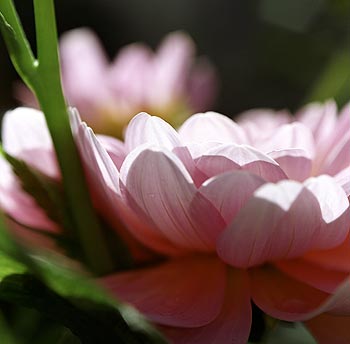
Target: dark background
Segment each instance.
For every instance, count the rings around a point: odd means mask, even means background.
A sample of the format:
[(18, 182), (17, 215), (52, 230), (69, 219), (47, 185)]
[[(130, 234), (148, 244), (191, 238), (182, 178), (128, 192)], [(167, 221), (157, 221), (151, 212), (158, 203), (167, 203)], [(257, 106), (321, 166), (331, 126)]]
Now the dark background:
[[(136, 41), (143, 41), (154, 47), (169, 32), (180, 29), (188, 32), (196, 42), (199, 53), (207, 55), (217, 68), (221, 84), (218, 100), (213, 109), (231, 116), (249, 108), (258, 107), (287, 108), (294, 110), (309, 100), (321, 100), (334, 96), (340, 106), (350, 99), (350, 0), (257, 0), (253, 1), (217, 0), (146, 0), (57, 0), (56, 7), (59, 33), (80, 26), (87, 26), (95, 30), (101, 39), (109, 55), (113, 57), (121, 46)], [(9, 60), (2, 40), (0, 40), (0, 112), (17, 105), (12, 96), (13, 83), (17, 77)], [(31, 1), (17, 0), (16, 4), (30, 41), (34, 45), (33, 13)]]

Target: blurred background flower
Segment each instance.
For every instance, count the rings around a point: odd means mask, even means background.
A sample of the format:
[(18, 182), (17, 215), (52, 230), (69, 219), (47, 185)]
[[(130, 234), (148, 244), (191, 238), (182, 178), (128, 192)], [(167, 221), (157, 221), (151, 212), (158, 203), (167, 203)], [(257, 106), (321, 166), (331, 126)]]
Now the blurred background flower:
[[(335, 98), (340, 107), (347, 101), (350, 87), (350, 54), (348, 49), (350, 37), (350, 2), (346, 0), (265, 0), (240, 1), (220, 0), (214, 2), (207, 0), (189, 0), (167, 1), (151, 0), (146, 3), (138, 0), (84, 0), (62, 0), (56, 3), (59, 33), (78, 27), (89, 27), (96, 32), (111, 59), (115, 56), (121, 47), (132, 42), (144, 42), (153, 48), (157, 47), (162, 38), (172, 31), (181, 30), (188, 32), (196, 43), (199, 55), (206, 55), (216, 65), (221, 87), (217, 103), (206, 110), (215, 110), (232, 116), (250, 108), (265, 107), (296, 109), (308, 101)], [(0, 112), (16, 104), (13, 94), (13, 83), (16, 77), (0, 38)], [(16, 1), (16, 3), (32, 43), (34, 43), (34, 34), (31, 2)]]
[[(142, 111), (146, 111), (164, 118), (169, 122), (176, 125), (193, 113), (203, 111), (212, 106), (217, 89), (217, 79), (213, 66), (203, 57), (195, 60), (195, 45), (189, 36), (179, 31), (168, 34), (163, 40), (155, 52), (142, 43), (135, 43), (127, 45), (121, 48), (111, 64), (94, 32), (86, 28), (81, 28), (69, 31), (62, 36), (60, 48), (63, 88), (68, 104), (78, 108), (83, 119), (97, 132), (121, 137), (124, 127), (134, 115)], [(19, 83), (15, 90), (15, 96), (25, 104), (37, 107), (34, 96), (23, 84)]]

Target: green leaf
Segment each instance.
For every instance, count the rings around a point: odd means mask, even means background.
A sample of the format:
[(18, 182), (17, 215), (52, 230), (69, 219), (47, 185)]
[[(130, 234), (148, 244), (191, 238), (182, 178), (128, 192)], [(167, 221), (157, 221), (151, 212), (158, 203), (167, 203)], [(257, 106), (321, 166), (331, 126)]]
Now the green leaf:
[(106, 343), (110, 342), (131, 343), (141, 343), (137, 338), (129, 329), (124, 321), (118, 313), (114, 313), (108, 314), (108, 322), (102, 309), (98, 309), (96, 304), (89, 310), (80, 308), (51, 290), (42, 282), (32, 275), (28, 274), (13, 274), (4, 278), (0, 284), (0, 299), (19, 305), (35, 309), (68, 328), (84, 343)]
[(4, 318), (2, 313), (0, 311), (0, 326), (1, 342), (7, 344), (18, 344), (13, 333), (6, 322), (5, 318)]
[(26, 307), (33, 308), (67, 328), (84, 343), (107, 343), (111, 342), (122, 343), (166, 343), (163, 338), (144, 318), (139, 312), (129, 306), (122, 304), (95, 283), (93, 278), (83, 273), (72, 261), (60, 256), (45, 256), (26, 250), (16, 243), (3, 225), (0, 218), (0, 299), (7, 302)]
[(143, 339), (142, 343), (166, 343), (163, 338), (145, 319), (140, 313), (133, 308), (119, 302), (98, 285), (89, 277), (81, 274), (71, 268), (68, 261), (64, 262), (62, 258), (47, 260), (37, 256), (32, 256), (48, 286), (60, 295), (69, 299), (76, 305), (80, 307), (86, 307), (90, 308), (90, 303), (97, 305), (107, 311), (108, 317), (114, 312), (119, 313), (133, 331), (143, 336), (146, 335)]
[(0, 252), (0, 281), (9, 275), (19, 273), (23, 273), (27, 271), (28, 270), (25, 265), (11, 258), (5, 254), (1, 251)]

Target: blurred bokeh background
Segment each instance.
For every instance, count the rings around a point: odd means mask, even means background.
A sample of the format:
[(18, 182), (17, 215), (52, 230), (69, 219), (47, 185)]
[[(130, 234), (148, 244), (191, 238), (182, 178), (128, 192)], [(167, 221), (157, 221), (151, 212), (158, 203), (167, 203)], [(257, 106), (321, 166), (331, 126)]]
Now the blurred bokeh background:
[[(331, 97), (335, 98), (340, 107), (350, 98), (350, 0), (253, 0), (247, 1), (217, 0), (147, 0), (61, 0), (56, 2), (59, 33), (77, 27), (88, 26), (98, 33), (111, 59), (122, 45), (141, 40), (154, 47), (169, 32), (180, 29), (189, 33), (197, 44), (199, 54), (207, 55), (217, 68), (221, 84), (219, 96), (213, 109), (233, 117), (241, 111), (256, 107), (286, 108), (294, 110), (309, 100), (323, 100)], [(16, 101), (13, 96), (13, 84), (17, 77), (8, 57), (2, 40), (0, 38), (0, 112), (16, 105)], [(16, 4), (31, 42), (34, 46), (34, 35), (32, 1), (16, 0)]]

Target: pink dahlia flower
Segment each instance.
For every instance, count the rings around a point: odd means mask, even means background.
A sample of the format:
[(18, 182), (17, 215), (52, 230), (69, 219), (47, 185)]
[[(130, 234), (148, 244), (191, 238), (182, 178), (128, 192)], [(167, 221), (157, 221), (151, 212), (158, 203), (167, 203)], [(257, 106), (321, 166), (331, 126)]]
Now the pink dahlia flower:
[[(261, 110), (244, 114), (237, 123), (217, 113), (196, 114), (191, 117), (176, 131), (162, 119), (142, 113), (134, 117), (127, 127), (124, 142), (105, 136), (96, 137), (74, 111), (72, 115), (72, 125), (93, 197), (100, 212), (112, 223), (123, 222), (134, 237), (145, 246), (164, 257), (164, 261), (141, 269), (111, 275), (102, 279), (102, 283), (120, 298), (132, 304), (154, 321), (174, 343), (247, 343), (252, 320), (251, 302), (255, 303), (263, 312), (275, 318), (288, 321), (303, 321), (321, 344), (344, 343), (350, 340), (348, 329), (350, 322), (350, 238), (349, 191), (350, 172), (349, 135), (350, 107), (345, 107), (338, 118), (333, 102), (322, 105), (311, 105), (299, 113), (296, 120), (287, 114)], [(8, 150), (15, 146), (15, 153), (26, 157), (28, 163), (37, 162), (30, 152), (32, 144), (24, 139), (22, 130), (43, 133), (47, 130), (42, 124), (40, 112), (30, 114), (28, 109), (19, 109), (6, 114), (4, 126), (4, 146)], [(20, 217), (22, 204), (16, 201), (18, 189), (9, 190), (0, 185), (7, 198), (1, 201), (4, 209)], [(25, 115), (32, 124), (25, 127), (18, 124)]]
[[(145, 45), (137, 43), (126, 46), (120, 50), (113, 62), (109, 62), (98, 39), (94, 33), (87, 29), (76, 29), (63, 35), (60, 44), (60, 49), (64, 92), (69, 104), (78, 108), (82, 117), (96, 132), (107, 133), (120, 137), (124, 127), (135, 114), (145, 110), (164, 118), (175, 124), (180, 123), (192, 113), (206, 109), (211, 106), (216, 95), (217, 81), (213, 67), (205, 58), (195, 59), (195, 45), (188, 35), (180, 32), (172, 33), (165, 37), (155, 53)], [(29, 91), (19, 87), (17, 95), (25, 104), (35, 105)]]

